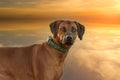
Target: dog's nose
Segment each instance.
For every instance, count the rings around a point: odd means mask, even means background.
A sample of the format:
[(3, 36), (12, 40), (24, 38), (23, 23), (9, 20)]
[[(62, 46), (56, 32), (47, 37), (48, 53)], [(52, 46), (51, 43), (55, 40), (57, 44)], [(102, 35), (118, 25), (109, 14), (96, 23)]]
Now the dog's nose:
[(69, 35), (70, 36), (66, 36), (66, 38), (68, 41), (73, 39), (73, 37)]

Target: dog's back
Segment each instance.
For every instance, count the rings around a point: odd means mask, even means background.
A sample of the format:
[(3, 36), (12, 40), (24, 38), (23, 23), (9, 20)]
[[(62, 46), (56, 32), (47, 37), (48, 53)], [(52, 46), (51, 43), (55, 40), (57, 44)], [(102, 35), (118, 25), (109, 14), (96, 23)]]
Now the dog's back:
[(32, 55), (34, 54), (32, 54), (34, 50), (34, 47), (37, 45), (31, 45), (33, 46), (23, 47), (1, 47), (0, 50), (0, 80), (14, 80), (16, 76), (17, 77), (19, 78), (17, 79), (23, 80), (21, 79), (26, 80), (31, 80), (33, 79), (32, 66)]

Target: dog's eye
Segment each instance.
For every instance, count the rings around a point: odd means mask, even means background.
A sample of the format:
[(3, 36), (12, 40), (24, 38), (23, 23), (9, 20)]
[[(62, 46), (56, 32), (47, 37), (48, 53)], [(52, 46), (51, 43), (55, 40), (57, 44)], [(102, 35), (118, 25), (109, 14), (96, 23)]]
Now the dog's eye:
[(72, 32), (76, 32), (77, 30), (74, 28), (72, 28)]
[(64, 27), (59, 29), (62, 30), (60, 31), (66, 32), (66, 28)]

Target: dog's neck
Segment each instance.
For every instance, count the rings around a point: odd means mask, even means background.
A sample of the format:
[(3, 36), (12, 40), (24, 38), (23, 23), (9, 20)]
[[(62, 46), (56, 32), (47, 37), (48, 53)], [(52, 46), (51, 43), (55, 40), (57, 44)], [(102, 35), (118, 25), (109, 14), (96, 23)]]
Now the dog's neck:
[(68, 52), (68, 51), (70, 47), (66, 47), (61, 45), (59, 41), (57, 39), (53, 38), (50, 36), (49, 35), (48, 42), (49, 45), (57, 50), (65, 53)]
[(63, 44), (62, 43), (59, 38), (60, 37), (55, 36), (57, 37), (53, 37), (53, 41), (58, 45), (64, 48), (70, 49), (72, 47), (70, 46)]

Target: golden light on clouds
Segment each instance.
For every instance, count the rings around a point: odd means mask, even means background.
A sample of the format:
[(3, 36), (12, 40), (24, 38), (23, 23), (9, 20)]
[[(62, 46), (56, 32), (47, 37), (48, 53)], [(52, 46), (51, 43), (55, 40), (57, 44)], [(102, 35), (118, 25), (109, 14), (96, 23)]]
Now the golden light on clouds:
[[(58, 11), (69, 12), (75, 12), (90, 11), (102, 11), (102, 13), (112, 14), (113, 13), (120, 13), (120, 1), (118, 0), (103, 0), (105, 1), (99, 0), (74, 0), (76, 1), (70, 0), (60, 0), (62, 1), (56, 0), (52, 1), (46, 0), (29, 0), (31, 1), (26, 0), (22, 1), (16, 0), (14, 0), (9, 3), (7, 3), (7, 1), (9, 2), (9, 0), (6, 0), (6, 3), (5, 1), (1, 0), (3, 1), (0, 1), (1, 5), (0, 4), (1, 8), (14, 8), (18, 9), (27, 10), (27, 9), (32, 11), (43, 12), (41, 11), (50, 12)], [(2, 5), (3, 3), (4, 5), (4, 6)], [(58, 14), (60, 13), (55, 13)]]
[[(99, 0), (74, 0), (76, 1), (70, 0), (60, 0), (62, 1), (56, 0), (51, 1), (47, 0), (26, 0), (22, 1), (18, 0), (1, 0), (0, 3), (0, 20), (2, 25), (4, 26), (7, 25), (2, 23), (2, 22), (9, 21), (19, 21), (28, 23), (30, 21), (33, 21), (40, 22), (39, 26), (40, 25), (44, 23), (44, 24), (49, 25), (50, 22), (57, 19), (71, 19), (79, 21), (87, 26), (93, 26), (106, 27), (104, 26), (111, 27), (119, 27), (120, 23), (120, 1), (118, 0), (103, 0), (105, 1)], [(17, 28), (18, 29), (22, 27)], [(25, 21), (29, 21), (27, 22)], [(26, 28), (27, 30), (27, 27)]]
[(45, 4), (38, 4), (34, 7), (39, 8), (51, 10), (56, 10), (57, 11), (62, 10), (60, 11), (68, 10), (65, 12), (70, 11), (92, 11), (90, 10), (95, 11), (105, 11), (102, 13), (107, 12), (108, 12), (108, 11), (112, 13), (115, 13), (112, 11), (118, 11), (116, 13), (120, 12), (120, 1), (118, 0), (103, 0), (105, 1), (97, 0), (74, 0), (76, 1), (70, 0), (66, 0), (58, 1), (56, 0), (56, 1), (44, 3)]

